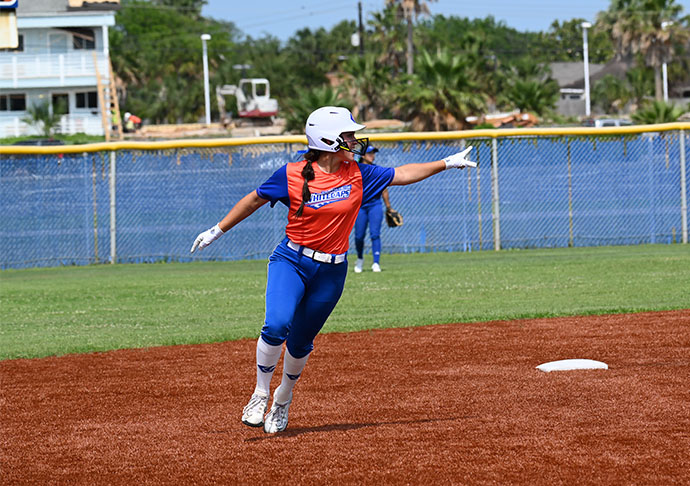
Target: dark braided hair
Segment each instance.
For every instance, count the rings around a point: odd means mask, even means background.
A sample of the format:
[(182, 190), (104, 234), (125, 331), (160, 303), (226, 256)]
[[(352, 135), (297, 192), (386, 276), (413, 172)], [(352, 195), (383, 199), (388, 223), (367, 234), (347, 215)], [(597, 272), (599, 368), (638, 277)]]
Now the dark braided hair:
[(302, 190), (302, 200), (300, 205), (294, 215), (301, 218), (305, 204), (312, 197), (309, 189), (308, 182), (314, 179), (315, 175), (312, 163), (317, 161), (321, 154), (321, 151), (310, 149), (304, 156), (307, 162), (304, 167), (301, 173), (304, 179), (304, 182)]

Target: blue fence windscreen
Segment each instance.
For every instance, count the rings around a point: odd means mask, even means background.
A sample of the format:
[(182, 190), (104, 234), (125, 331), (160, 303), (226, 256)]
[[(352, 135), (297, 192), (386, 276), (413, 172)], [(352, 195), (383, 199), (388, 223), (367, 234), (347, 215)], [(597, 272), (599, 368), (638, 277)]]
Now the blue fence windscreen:
[[(382, 249), (384, 253), (493, 250), (498, 242), (504, 249), (679, 242), (681, 237), (681, 165), (679, 131), (608, 137), (552, 137), (538, 136), (464, 140), (378, 142), (377, 164), (390, 167), (440, 159), (473, 144), (472, 159), (480, 163), (476, 169), (448, 170), (414, 185), (389, 187), (392, 206), (404, 215), (404, 226), (397, 228), (382, 227)], [(190, 255), (189, 250), (197, 234), (218, 222), (240, 198), (255, 189), (284, 163), (300, 160), (302, 145), (280, 143), (221, 148), (115, 151), (114, 192), (111, 188), (111, 152), (99, 152), (74, 155), (0, 155), (0, 265), (1, 269), (111, 262), (111, 234), (115, 234), (115, 261), (127, 263), (166, 261), (265, 259), (283, 236), (288, 210), (282, 205), (266, 205), (201, 253)], [(365, 247), (371, 251), (368, 236)]]

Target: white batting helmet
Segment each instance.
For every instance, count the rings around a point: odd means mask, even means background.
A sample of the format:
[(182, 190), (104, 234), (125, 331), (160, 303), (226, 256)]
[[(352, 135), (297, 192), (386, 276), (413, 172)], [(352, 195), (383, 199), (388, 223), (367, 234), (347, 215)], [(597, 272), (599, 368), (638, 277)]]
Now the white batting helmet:
[(343, 107), (326, 106), (313, 111), (308, 118), (305, 127), (305, 131), (308, 141), (308, 148), (313, 149), (330, 152), (336, 152), (345, 145), (343, 140), (340, 135), (345, 132), (354, 132), (365, 128), (365, 125), (356, 123), (350, 111)]

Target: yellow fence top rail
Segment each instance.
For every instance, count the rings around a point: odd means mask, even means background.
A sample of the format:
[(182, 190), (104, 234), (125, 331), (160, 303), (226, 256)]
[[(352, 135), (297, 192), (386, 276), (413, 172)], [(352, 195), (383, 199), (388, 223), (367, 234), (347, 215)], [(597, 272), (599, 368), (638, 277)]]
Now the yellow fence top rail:
[[(690, 121), (663, 124), (597, 128), (589, 127), (525, 128), (509, 129), (489, 129), (437, 132), (410, 132), (375, 134), (368, 135), (371, 141), (412, 141), (518, 137), (529, 136), (591, 136), (630, 135), (653, 132), (690, 130)], [(76, 145), (44, 146), (0, 146), (0, 154), (56, 154), (127, 150), (163, 150), (193, 148), (213, 148), (265, 144), (307, 144), (306, 136), (301, 135), (276, 136), (174, 140), (162, 141), (125, 141)]]

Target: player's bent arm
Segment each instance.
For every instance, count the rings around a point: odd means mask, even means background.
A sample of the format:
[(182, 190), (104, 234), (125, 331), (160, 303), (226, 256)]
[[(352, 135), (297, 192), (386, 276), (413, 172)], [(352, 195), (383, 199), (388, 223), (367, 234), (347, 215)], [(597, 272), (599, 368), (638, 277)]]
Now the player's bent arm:
[(190, 252), (193, 253), (197, 250), (202, 250), (240, 222), (245, 219), (262, 206), (269, 201), (258, 196), (257, 192), (253, 191), (241, 199), (218, 224), (198, 235), (194, 242)]
[(416, 163), (408, 164), (395, 168), (395, 174), (390, 185), (406, 185), (418, 182), (425, 179), (446, 169), (446, 163), (442, 160), (425, 163)]
[(224, 234), (226, 232), (252, 214), (269, 201), (260, 197), (259, 197), (256, 191), (252, 191), (235, 204), (235, 205), (228, 213), (218, 224), (219, 227)]

